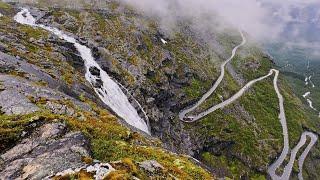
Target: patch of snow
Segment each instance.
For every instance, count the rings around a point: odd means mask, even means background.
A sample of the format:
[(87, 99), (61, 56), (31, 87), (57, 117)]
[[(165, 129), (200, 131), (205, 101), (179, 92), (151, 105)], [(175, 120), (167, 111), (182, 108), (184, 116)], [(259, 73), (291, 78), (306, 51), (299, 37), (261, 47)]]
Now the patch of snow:
[(167, 44), (167, 41), (161, 38), (161, 42), (164, 44)]
[(316, 111), (318, 110), (313, 107), (313, 102), (309, 99), (307, 99), (307, 101), (309, 105), (310, 108)]
[(308, 79), (308, 77), (305, 77), (305, 85), (308, 85), (309, 84)]
[(311, 94), (310, 92), (306, 92), (303, 96), (305, 98)]
[(4, 15), (0, 13), (0, 17), (2, 17)]

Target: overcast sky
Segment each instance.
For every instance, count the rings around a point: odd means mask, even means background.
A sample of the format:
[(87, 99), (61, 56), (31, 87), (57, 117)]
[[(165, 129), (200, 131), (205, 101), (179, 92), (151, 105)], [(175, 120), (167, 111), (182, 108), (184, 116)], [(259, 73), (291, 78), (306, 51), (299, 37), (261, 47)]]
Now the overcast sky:
[[(298, 20), (292, 17), (292, 11), (306, 7), (316, 3), (320, 4), (320, 0), (119, 0), (134, 7), (145, 14), (159, 18), (161, 22), (162, 28), (169, 30), (173, 28), (178, 19), (184, 18), (192, 20), (192, 23), (196, 26), (211, 26), (211, 17), (214, 19), (220, 19), (225, 25), (229, 24), (233, 26), (242, 28), (253, 37), (259, 40), (270, 40), (277, 39), (286, 28), (287, 24)], [(298, 35), (299, 28), (296, 33)], [(318, 14), (320, 15), (320, 10)]]

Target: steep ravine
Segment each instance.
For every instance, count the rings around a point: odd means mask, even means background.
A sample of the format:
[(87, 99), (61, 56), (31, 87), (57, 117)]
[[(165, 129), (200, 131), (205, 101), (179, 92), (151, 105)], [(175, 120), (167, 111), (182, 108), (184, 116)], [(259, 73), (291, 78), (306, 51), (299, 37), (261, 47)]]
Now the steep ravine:
[[(259, 139), (272, 139), (272, 135), (264, 135), (252, 137), (254, 142), (256, 137), (261, 144), (258, 148), (265, 146), (264, 150), (256, 148), (253, 153), (242, 155), (243, 145), (237, 140), (227, 138), (230, 127), (226, 127), (226, 135), (216, 135), (208, 136), (214, 131), (220, 132), (219, 118), (224, 119), (231, 118), (234, 122), (234, 117), (239, 120), (230, 124), (241, 122), (238, 126), (247, 126), (243, 129), (268, 132), (272, 131), (261, 122), (261, 118), (248, 112), (249, 110), (241, 104), (237, 103), (224, 110), (227, 116), (218, 114), (207, 117), (202, 122), (217, 121), (217, 129), (212, 130), (211, 125), (207, 126), (202, 123), (195, 123), (190, 126), (179, 122), (177, 115), (179, 111), (192, 104), (211, 87), (211, 83), (215, 82), (219, 69), (215, 70), (221, 62), (210, 63), (206, 57), (204, 48), (200, 50), (199, 57), (197, 48), (203, 43), (194, 38), (189, 42), (182, 42), (189, 37), (195, 37), (191, 34), (181, 34), (181, 37), (170, 39), (157, 30), (143, 30), (141, 24), (146, 23), (144, 19), (126, 11), (118, 17), (118, 12), (105, 15), (102, 10), (100, 14), (81, 13), (74, 16), (82, 19), (76, 20), (74, 26), (80, 29), (73, 31), (80, 36), (84, 35), (83, 41), (93, 48), (94, 55), (103, 69), (124, 85), (143, 106), (149, 116), (153, 135), (160, 137), (171, 150), (197, 156), (202, 160), (202, 153), (208, 151), (218, 157), (224, 156), (237, 158), (240, 163), (248, 164), (251, 169), (256, 169), (260, 172), (266, 172), (266, 167), (277, 154), (274, 149), (270, 148), (272, 141), (265, 143)], [(248, 78), (244, 75), (246, 82), (268, 73), (271, 68), (268, 63), (269, 59), (259, 53), (252, 54), (250, 49), (247, 57), (254, 56), (253, 62), (241, 62), (248, 72), (236, 69), (237, 73), (246, 73), (253, 76)], [(63, 24), (68, 24), (68, 16), (56, 17), (55, 13), (50, 12), (46, 17), (39, 20), (40, 23), (51, 24), (62, 29), (69, 28)], [(218, 88), (219, 93), (224, 92), (223, 97), (233, 95), (228, 86), (231, 85), (229, 72), (226, 73), (228, 81), (223, 80), (222, 89)], [(221, 51), (212, 53), (211, 58), (215, 61), (224, 61), (228, 55), (229, 47), (219, 47), (221, 49), (225, 48), (225, 52)], [(219, 40), (233, 48), (241, 41), (236, 33), (229, 44), (224, 38), (231, 38), (226, 35)], [(277, 108), (278, 103), (274, 103), (269, 107), (274, 114), (270, 124), (279, 124)], [(295, 122), (298, 127), (300, 117), (293, 117), (290, 109), (288, 117), (290, 126)], [(266, 82), (268, 88), (263, 87), (265, 92), (274, 91), (272, 83)], [(282, 139), (280, 124), (278, 128), (272, 128), (276, 132), (280, 132), (277, 138)], [(188, 43), (194, 43), (199, 45), (188, 49)], [(259, 155), (259, 151), (271, 154), (264, 157)], [(278, 141), (275, 145), (280, 150), (283, 144)], [(298, 141), (300, 137), (299, 133), (292, 141)], [(166, 45), (161, 41), (162, 37), (167, 40)], [(189, 59), (185, 58), (182, 53), (190, 55)], [(258, 121), (257, 124), (251, 124), (250, 121)], [(232, 134), (239, 133), (235, 130), (231, 130)], [(293, 104), (290, 97), (288, 104)], [(238, 54), (234, 62), (238, 62)], [(247, 98), (246, 94), (240, 100)], [(234, 135), (241, 137), (247, 137), (243, 135)], [(79, 25), (76, 21), (83, 21)], [(208, 130), (200, 134), (201, 130)], [(303, 113), (297, 112), (294, 116)], [(274, 94), (275, 100), (277, 100), (276, 94)], [(292, 133), (297, 134), (295, 129)], [(139, 26), (135, 27), (137, 21)], [(242, 49), (249, 49), (247, 46)], [(261, 103), (262, 98), (257, 102)], [(256, 102), (249, 102), (254, 105)], [(214, 66), (214, 70), (209, 68)]]
[(73, 45), (42, 28), (35, 28), (28, 25), (23, 25), (14, 21), (14, 16), (22, 9), (13, 7), (8, 4), (0, 2), (0, 12), (4, 14), (0, 19), (0, 102), (1, 106), (0, 121), (0, 179), (40, 179), (52, 177), (59, 179), (64, 178), (68, 179), (79, 178), (100, 179), (104, 177), (108, 179), (119, 178), (139, 179), (158, 178), (166, 179), (170, 178), (189, 179), (213, 179), (212, 175), (198, 165), (191, 158), (184, 155), (173, 153), (163, 148), (162, 142), (143, 133), (135, 128), (130, 129), (116, 117), (116, 113), (108, 109), (99, 99), (90, 83), (85, 78), (86, 69), (80, 54)]
[[(56, 35), (60, 38), (65, 40), (70, 43), (74, 44), (74, 45), (79, 52), (81, 56), (85, 63), (86, 69), (86, 79), (90, 82), (93, 87), (95, 91), (102, 101), (129, 124), (149, 134), (150, 134), (149, 128), (144, 120), (140, 117), (135, 109), (130, 103), (128, 99), (121, 89), (117, 83), (113, 81), (107, 73), (100, 68), (100, 67), (95, 61), (92, 55), (91, 50), (87, 47), (78, 43), (73, 37), (67, 35), (58, 29), (42, 25), (43, 24), (36, 24), (36, 20), (30, 13), (27, 8), (23, 8), (14, 18), (17, 22), (23, 24), (41, 28), (51, 32)], [(146, 115), (146, 122), (148, 119)]]
[[(226, 106), (211, 113), (194, 123), (185, 123), (179, 120), (179, 112), (195, 104), (213, 85), (219, 77), (221, 64), (228, 58), (233, 48), (240, 44), (242, 39), (238, 32), (233, 30), (223, 33), (213, 31), (212, 37), (203, 38), (182, 22), (181, 29), (173, 36), (169, 36), (159, 29), (157, 22), (124, 7), (118, 4), (111, 4), (109, 9), (86, 10), (31, 8), (30, 13), (37, 18), (37, 24), (58, 29), (73, 38), (82, 45), (90, 48), (94, 59), (99, 66), (98, 70), (106, 72), (115, 82), (119, 82), (120, 88), (140, 116), (144, 118), (144, 114), (133, 99), (141, 105), (150, 120), (151, 134), (161, 140), (166, 148), (177, 153), (188, 154), (205, 163), (217, 177), (241, 178), (268, 178), (267, 167), (276, 160), (283, 150), (283, 136), (282, 127), (277, 117), (279, 113), (279, 99), (270, 78), (266, 78), (252, 86), (235, 101)], [(0, 41), (10, 45), (5, 50), (12, 55), (26, 57), (28, 61), (42, 67), (40, 59), (45, 59), (44, 66), (49, 68), (42, 70), (50, 72), (54, 78), (59, 77), (71, 87), (81, 81), (90, 87), (91, 83), (81, 79), (89, 71), (85, 68), (81, 55), (73, 45), (62, 39), (57, 40), (54, 34), (40, 28), (29, 28), (21, 25), (17, 27), (8, 20), (10, 16), (0, 8), (0, 12), (4, 14), (5, 19), (16, 31), (11, 32), (3, 25), (4, 30), (10, 32), (10, 36), (24, 38), (21, 32), (27, 32), (26, 42), (31, 42), (27, 48), (30, 52), (27, 56), (18, 54), (23, 47), (11, 39), (12, 45), (7, 41)], [(248, 82), (259, 78), (269, 73), (270, 69), (275, 68), (271, 60), (248, 38), (248, 43), (238, 49), (227, 68), (223, 79), (212, 95), (191, 114), (195, 115), (209, 109), (214, 104), (220, 104), (239, 91)], [(280, 91), (284, 98), (288, 129), (288, 139), (292, 142), (289, 149), (293, 149), (294, 144), (305, 144), (303, 154), (298, 153), (300, 167), (304, 160), (303, 176), (307, 179), (317, 177), (317, 167), (318, 143), (313, 148), (307, 136), (299, 136), (305, 131), (311, 131), (317, 134), (316, 123), (310, 122), (302, 104), (291, 91), (280, 73), (278, 81)], [(92, 137), (94, 156), (107, 162), (124, 157), (129, 157), (139, 162), (142, 157), (136, 155), (142, 152), (149, 157), (150, 153), (163, 165), (168, 163), (173, 167), (168, 161), (159, 161), (164, 156), (158, 157), (151, 151), (145, 151), (133, 144), (133, 151), (126, 146), (127, 140), (137, 137), (130, 132), (128, 137), (111, 124), (111, 128), (106, 131), (104, 123), (94, 123), (90, 121), (78, 121), (85, 125), (87, 134)], [(60, 60), (64, 56), (69, 65), (61, 62), (51, 65), (52, 73), (48, 64), (55, 61), (50, 59), (51, 53)], [(292, 177), (298, 177), (298, 166), (292, 166)], [(73, 70), (69, 73), (62, 70), (61, 76), (55, 72), (55, 68)], [(184, 161), (176, 161), (170, 157), (172, 163), (181, 168)], [(93, 99), (100, 95), (92, 91)], [(38, 35), (40, 31), (49, 35)], [(38, 44), (44, 44), (44, 48), (39, 48)], [(99, 132), (103, 137), (98, 136), (95, 132)], [(80, 94), (80, 99), (87, 97)], [(76, 74), (75, 78), (71, 78), (72, 74)], [(18, 46), (18, 52), (13, 48)], [(16, 13), (11, 14), (11, 19)]]

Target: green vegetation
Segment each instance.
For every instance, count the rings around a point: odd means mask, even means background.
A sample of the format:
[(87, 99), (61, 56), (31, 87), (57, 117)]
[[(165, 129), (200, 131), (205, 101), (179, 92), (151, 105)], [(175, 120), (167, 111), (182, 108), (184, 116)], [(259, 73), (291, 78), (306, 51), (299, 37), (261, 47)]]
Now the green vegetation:
[(42, 112), (37, 112), (32, 114), (24, 115), (0, 115), (0, 147), (1, 151), (0, 152), (3, 152), (8, 148), (15, 144), (21, 137), (23, 131), (27, 132), (35, 128), (34, 124), (35, 125), (36, 125), (44, 121), (51, 121), (59, 117), (60, 116), (56, 115), (50, 113), (46, 111), (40, 111)]
[[(165, 45), (157, 41), (155, 36), (158, 32), (158, 26), (156, 22), (137, 16), (132, 13), (122, 14), (114, 13), (107, 15), (89, 9), (82, 11), (52, 9), (55, 20), (67, 13), (77, 20), (75, 29), (63, 29), (87, 39), (94, 39), (98, 35), (107, 42), (100, 45), (106, 49), (104, 57), (110, 64), (110, 71), (118, 76), (130, 88), (137, 89), (137, 81), (143, 73), (147, 79), (138, 86), (151, 88), (156, 95), (161, 86), (169, 84), (169, 80), (173, 77), (180, 80), (190, 76), (189, 80), (180, 88), (176, 89), (175, 93), (184, 93), (186, 97), (178, 100), (184, 103), (199, 99), (211, 86), (218, 76), (219, 72), (217, 68), (224, 59), (217, 53), (213, 52), (194, 39), (178, 31), (170, 39), (169, 43)], [(218, 110), (197, 123), (185, 124), (185, 128), (191, 136), (203, 140), (207, 149), (199, 151), (199, 155), (204, 162), (215, 169), (223, 169), (222, 175), (234, 179), (238, 179), (242, 176), (246, 176), (252, 179), (266, 179), (266, 168), (282, 149), (282, 130), (278, 117), (278, 100), (270, 78), (256, 84), (240, 99), (222, 110)], [(83, 115), (84, 119), (78, 119), (74, 117), (56, 116), (46, 112), (42, 112), (24, 116), (0, 116), (0, 141), (6, 144), (4, 148), (9, 147), (20, 138), (20, 134), (34, 121), (32, 117), (40, 117), (40, 122), (56, 119), (67, 123), (72, 130), (83, 132), (90, 140), (94, 158), (107, 162), (122, 160), (126, 168), (109, 175), (113, 178), (124, 178), (134, 174), (144, 174), (136, 169), (137, 162), (154, 159), (163, 165), (169, 173), (181, 179), (210, 179), (209, 173), (190, 162), (186, 157), (171, 154), (161, 148), (162, 144), (157, 140), (147, 138), (120, 125), (115, 117), (81, 95), (81, 101), (91, 105), (96, 113), (86, 112), (77, 112)], [(24, 54), (11, 43), (8, 49), (12, 55), (24, 57), (30, 62), (42, 68), (41, 62), (45, 61), (55, 67), (62, 76), (58, 76), (52, 71), (52, 77), (61, 79), (71, 86), (74, 81), (86, 82), (81, 74), (69, 65), (53, 55), (54, 44), (46, 44), (47, 49), (29, 42), (30, 38), (47, 38), (47, 33), (39, 29), (18, 25), (8, 18), (0, 18), (0, 32), (16, 34), (10, 27), (17, 26), (20, 33), (17, 36), (30, 53)], [(284, 95), (291, 147), (295, 146), (304, 128), (316, 131), (317, 124), (311, 121), (309, 116), (303, 106), (299, 98), (295, 97), (282, 73), (279, 82), (281, 93)], [(274, 65), (258, 48), (246, 46), (240, 50), (238, 54), (231, 63), (235, 71), (242, 76), (245, 82), (267, 74)], [(197, 111), (202, 111), (212, 106), (231, 96), (241, 88), (228, 71), (218, 90)], [(217, 40), (222, 46), (228, 56), (232, 48), (241, 41), (240, 36), (236, 34), (221, 33), (217, 35)], [(129, 66), (142, 71), (137, 75), (129, 71)], [(165, 59), (168, 51), (170, 55), (170, 60)], [(113, 9), (117, 8), (118, 4), (111, 4)], [(47, 73), (51, 70), (43, 68)], [(45, 60), (39, 54), (45, 55)], [(87, 33), (81, 32), (84, 28)], [(0, 4), (1, 11), (4, 6)]]
[[(278, 117), (278, 100), (273, 86), (272, 77), (256, 84), (243, 96), (236, 102), (223, 110), (219, 110), (207, 116), (201, 121), (197, 123), (192, 123), (189, 128), (197, 127), (199, 132), (197, 132), (196, 136), (214, 137), (220, 141), (225, 142), (233, 142), (234, 144), (226, 149), (221, 149), (218, 157), (208, 151), (202, 154), (204, 161), (214, 167), (220, 162), (229, 176), (234, 178), (246, 175), (254, 179), (260, 179), (264, 177), (264, 173), (258, 172), (246, 167), (248, 163), (258, 169), (267, 167), (273, 157), (282, 150), (282, 129)], [(315, 130), (314, 125), (306, 114), (301, 102), (290, 89), (287, 83), (281, 74), (278, 84), (285, 99), (285, 107), (291, 147), (294, 147), (299, 139), (304, 126)], [(242, 52), (242, 56), (237, 55), (232, 61), (232, 65), (238, 73), (242, 74), (246, 82), (253, 79), (266, 75), (272, 67), (272, 63), (268, 58), (263, 56), (258, 49), (250, 47), (244, 47), (238, 54)], [(231, 76), (227, 73), (221, 85), (217, 90), (197, 111), (202, 111), (221, 101), (221, 95), (224, 99), (228, 98), (240, 89)], [(188, 96), (194, 99), (200, 98), (203, 93), (199, 93), (199, 88), (208, 86), (205, 81), (198, 81), (184, 90)], [(245, 110), (249, 115), (243, 114)], [(213, 148), (216, 145), (212, 144)], [(230, 158), (230, 153), (233, 154)]]
[[(242, 175), (247, 175), (255, 179), (261, 179), (266, 174), (248, 168), (247, 171), (243, 171), (243, 166), (249, 166), (264, 170), (282, 148), (282, 129), (278, 118), (278, 99), (274, 91), (272, 81), (272, 77), (255, 85), (254, 87), (235, 103), (226, 108), (222, 111), (220, 110), (203, 119), (200, 124), (194, 123), (190, 125), (186, 125), (190, 132), (195, 132), (195, 136), (206, 138), (213, 137), (220, 141), (235, 142), (231, 149), (223, 150), (222, 155), (216, 158), (224, 158), (227, 163), (227, 170), (231, 173), (231, 177), (239, 177)], [(98, 31), (102, 32), (103, 37), (113, 42), (105, 48), (112, 53), (119, 54), (127, 59), (129, 63), (135, 66), (147, 65), (147, 67), (158, 67), (149, 78), (151, 84), (162, 84), (166, 83), (167, 79), (165, 72), (167, 68), (174, 69), (176, 77), (181, 79), (185, 77), (183, 69), (187, 66), (194, 75), (189, 85), (182, 88), (187, 97), (184, 101), (195, 100), (201, 97), (211, 86), (218, 74), (216, 68), (222, 59), (214, 53), (210, 55), (204, 56), (205, 52), (205, 48), (195, 42), (190, 38), (178, 33), (165, 46), (152, 42), (151, 36), (156, 32), (157, 26), (153, 24), (151, 25), (143, 20), (128, 16), (122, 17), (129, 21), (133, 19), (149, 25), (149, 32), (144, 31), (139, 34), (143, 37), (138, 42), (130, 37), (135, 37), (131, 32), (135, 32), (133, 27), (121, 23), (121, 19), (115, 15), (108, 19), (101, 17), (101, 14), (94, 13), (98, 26), (92, 28), (92, 33)], [(270, 60), (262, 54), (260, 49), (250, 47), (246, 47), (241, 50), (241, 56), (237, 55), (231, 63), (237, 72), (242, 75), (246, 82), (261, 76), (266, 75), (273, 66)], [(303, 110), (296, 110), (301, 104), (292, 94), (284, 80), (282, 78), (279, 82), (281, 90), (285, 97), (286, 108), (291, 146), (294, 146), (299, 138), (302, 131), (302, 126), (313, 127), (307, 119)], [(203, 110), (221, 101), (221, 97), (228, 98), (240, 89), (240, 87), (228, 72), (226, 76), (218, 90), (199, 110)], [(219, 40), (226, 49), (226, 53), (242, 40), (237, 35), (229, 36), (225, 34), (219, 35)], [(160, 66), (163, 55), (162, 53), (163, 49), (168, 50), (176, 61), (175, 63), (171, 63)], [(116, 60), (111, 60), (120, 74), (125, 75), (127, 70), (122, 68)], [(122, 47), (124, 43), (129, 46), (134, 56), (128, 56), (127, 48)], [(145, 46), (145, 50), (137, 51), (137, 45), (142, 42)], [(110, 152), (109, 156), (119, 156), (117, 152)], [(116, 144), (105, 144), (106, 148)], [(269, 156), (261, 156), (261, 154), (269, 154)], [(237, 163), (231, 164), (237, 159)], [(100, 140), (96, 144), (101, 144)], [(101, 152), (96, 152), (99, 156)], [(230, 153), (233, 155), (230, 159)]]
[[(164, 150), (160, 146), (160, 142), (156, 140), (148, 139), (137, 133), (132, 132), (119, 124), (117, 119), (106, 111), (99, 108), (91, 102), (86, 102), (91, 104), (97, 114), (96, 116), (89, 112), (80, 112), (85, 116), (85, 120), (80, 120), (76, 118), (62, 115), (55, 115), (45, 111), (22, 116), (0, 116), (0, 141), (2, 151), (10, 147), (21, 138), (22, 131), (29, 132), (36, 127), (31, 124), (39, 124), (51, 121), (61, 121), (67, 123), (72, 130), (83, 132), (90, 140), (94, 157), (96, 159), (106, 162), (116, 161), (121, 159), (128, 164), (132, 160), (139, 162), (152, 159), (156, 160), (166, 168), (168, 172), (177, 177), (183, 179), (210, 179), (211, 176), (205, 171), (191, 162), (185, 157), (172, 154)], [(132, 164), (132, 170), (134, 167)]]
[[(116, 161), (120, 159), (129, 158), (135, 161), (140, 162), (146, 160), (155, 159), (167, 169), (171, 173), (175, 176), (182, 179), (210, 179), (210, 175), (206, 171), (190, 162), (187, 158), (169, 153), (161, 148), (159, 141), (150, 140), (145, 138), (138, 133), (134, 133), (119, 124), (117, 119), (104, 110), (95, 107), (96, 113), (98, 113), (98, 117), (95, 117), (90, 114), (85, 114), (86, 118), (86, 121), (80, 121), (76, 119), (69, 119), (67, 122), (72, 129), (82, 131), (91, 141), (94, 158), (101, 160), (105, 162)], [(175, 163), (179, 160), (179, 164)]]
[(2, 2), (0, 2), (0, 8), (3, 9), (11, 9), (11, 6), (9, 4)]

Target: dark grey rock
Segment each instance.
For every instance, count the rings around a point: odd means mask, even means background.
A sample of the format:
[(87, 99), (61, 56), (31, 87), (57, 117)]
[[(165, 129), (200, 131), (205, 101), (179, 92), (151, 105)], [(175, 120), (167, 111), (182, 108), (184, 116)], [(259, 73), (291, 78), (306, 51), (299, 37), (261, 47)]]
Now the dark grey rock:
[(90, 73), (95, 76), (98, 77), (100, 77), (100, 71), (97, 67), (93, 66), (89, 68)]

